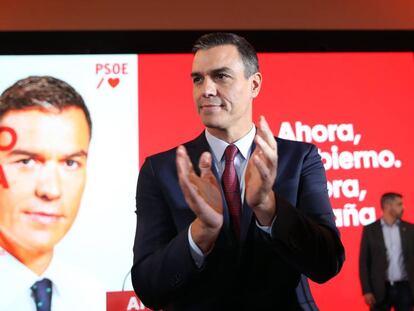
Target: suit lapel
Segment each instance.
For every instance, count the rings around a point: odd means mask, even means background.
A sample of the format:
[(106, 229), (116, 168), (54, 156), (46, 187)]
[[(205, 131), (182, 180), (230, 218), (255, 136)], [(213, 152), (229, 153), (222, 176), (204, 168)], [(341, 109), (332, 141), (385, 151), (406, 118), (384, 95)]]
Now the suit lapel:
[(376, 240), (377, 238), (379, 242), (380, 241), (381, 248), (381, 252), (385, 257), (383, 258), (387, 258), (385, 242), (382, 230), (381, 220), (377, 220), (377, 221), (373, 229), (374, 229), (373, 232), (375, 236)]
[[(184, 144), (187, 150), (187, 152), (190, 158), (194, 168), (195, 171), (199, 176), (200, 172), (198, 165), (200, 157), (202, 153), (207, 151), (210, 152), (210, 148), (205, 137), (204, 131), (195, 139), (185, 144)], [(216, 174), (214, 167), (213, 167), (215, 174)]]
[(241, 221), (240, 236), (240, 241), (242, 242), (246, 240), (247, 234), (249, 230), (252, 217), (253, 213), (251, 208), (247, 205), (246, 201), (244, 200), (243, 206), (242, 209)]
[[(401, 244), (403, 255), (404, 260), (406, 260), (407, 257), (408, 259), (408, 244), (409, 242), (407, 238), (407, 226), (405, 222), (401, 221), (399, 227), (401, 240)], [(405, 262), (405, 266), (407, 267), (407, 265)]]
[[(240, 231), (241, 229), (240, 236), (240, 241), (243, 242), (246, 240), (247, 234), (249, 230), (252, 219), (253, 213), (252, 209), (247, 205), (246, 200), (246, 195), (244, 194), (242, 211), (241, 220), (241, 226)], [(252, 155), (254, 151), (256, 146), (254, 142), (253, 143), (251, 148), (251, 152), (250, 156)], [(246, 165), (246, 169), (247, 171), (247, 167)], [(249, 158), (248, 161), (250, 160)]]

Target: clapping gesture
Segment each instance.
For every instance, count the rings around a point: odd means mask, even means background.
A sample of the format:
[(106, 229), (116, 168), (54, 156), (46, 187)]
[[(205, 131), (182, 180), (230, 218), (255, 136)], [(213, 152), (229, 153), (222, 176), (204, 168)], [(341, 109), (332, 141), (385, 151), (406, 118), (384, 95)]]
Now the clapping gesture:
[(255, 214), (257, 219), (261, 225), (270, 226), (276, 214), (276, 200), (272, 188), (276, 178), (277, 170), (277, 162), (278, 158), (276, 141), (270, 129), (268, 124), (262, 115), (259, 120), (259, 121), (255, 138), (256, 147), (249, 161), (245, 177), (246, 193), (246, 201), (248, 205), (252, 209)]
[(185, 200), (196, 216), (195, 220), (192, 224), (192, 228), (191, 233), (194, 241), (205, 254), (212, 248), (222, 226), (223, 222), (223, 210), (221, 190), (216, 178), (211, 170), (212, 160), (211, 153), (205, 152), (201, 155), (199, 162), (200, 176), (195, 173), (190, 159), (183, 145), (177, 148), (177, 156), (176, 161), (179, 183), (184, 195)]

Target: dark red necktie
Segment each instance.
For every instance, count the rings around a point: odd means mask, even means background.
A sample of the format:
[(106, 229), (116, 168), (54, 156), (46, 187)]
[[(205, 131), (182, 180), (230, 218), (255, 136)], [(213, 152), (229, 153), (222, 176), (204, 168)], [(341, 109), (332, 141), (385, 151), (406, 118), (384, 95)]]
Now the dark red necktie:
[(222, 177), (222, 184), (225, 197), (229, 211), (234, 231), (237, 237), (241, 236), (240, 235), (240, 224), (241, 204), (241, 200), (240, 187), (239, 182), (234, 164), (234, 159), (238, 152), (236, 145), (231, 144), (226, 148), (224, 156), (225, 158), (225, 168)]

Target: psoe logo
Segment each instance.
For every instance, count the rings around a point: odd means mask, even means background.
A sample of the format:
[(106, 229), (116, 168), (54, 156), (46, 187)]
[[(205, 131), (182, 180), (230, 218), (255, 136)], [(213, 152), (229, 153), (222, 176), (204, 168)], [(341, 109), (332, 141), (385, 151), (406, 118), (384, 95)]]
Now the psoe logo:
[(109, 87), (113, 89), (119, 86), (121, 82), (122, 77), (128, 74), (128, 63), (120, 63), (117, 62), (113, 63), (95, 63), (95, 73), (98, 78), (97, 89), (104, 87)]

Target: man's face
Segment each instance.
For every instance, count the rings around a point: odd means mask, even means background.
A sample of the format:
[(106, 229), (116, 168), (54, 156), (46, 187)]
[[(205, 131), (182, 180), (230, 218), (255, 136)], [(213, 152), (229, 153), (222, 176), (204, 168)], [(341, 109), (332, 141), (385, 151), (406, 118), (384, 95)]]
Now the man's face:
[(260, 89), (261, 79), (260, 73), (257, 73), (248, 78), (245, 77), (245, 68), (242, 60), (236, 47), (232, 45), (223, 45), (204, 50), (197, 51), (194, 57), (192, 69), (193, 89), (193, 96), (200, 116), (205, 126), (211, 129), (215, 129), (228, 132), (246, 132), (251, 128), (252, 122), (252, 99), (257, 96)]
[[(0, 242), (7, 244), (12, 253), (52, 252), (54, 246), (67, 232), (71, 226), (77, 214), (85, 184), (86, 174), (86, 163), (89, 144), (89, 128), (83, 111), (75, 107), (69, 107), (58, 113), (46, 112), (37, 109), (21, 110), (13, 110), (5, 114), (0, 121), (0, 126), (12, 127), (17, 135), (17, 141), (12, 150), (0, 151), (0, 160), (9, 188), (0, 187)], [(1, 145), (7, 145), (6, 141), (10, 139), (9, 134), (1, 134), (0, 139)]]
[(398, 197), (388, 201), (387, 203), (387, 207), (390, 214), (391, 215), (397, 219), (400, 219), (402, 216), (404, 208), (403, 207), (403, 202), (402, 198)]
[(399, 219), (401, 218), (404, 211), (404, 207), (402, 199), (403, 198), (397, 198), (390, 200), (389, 205), (390, 212), (395, 218)]

